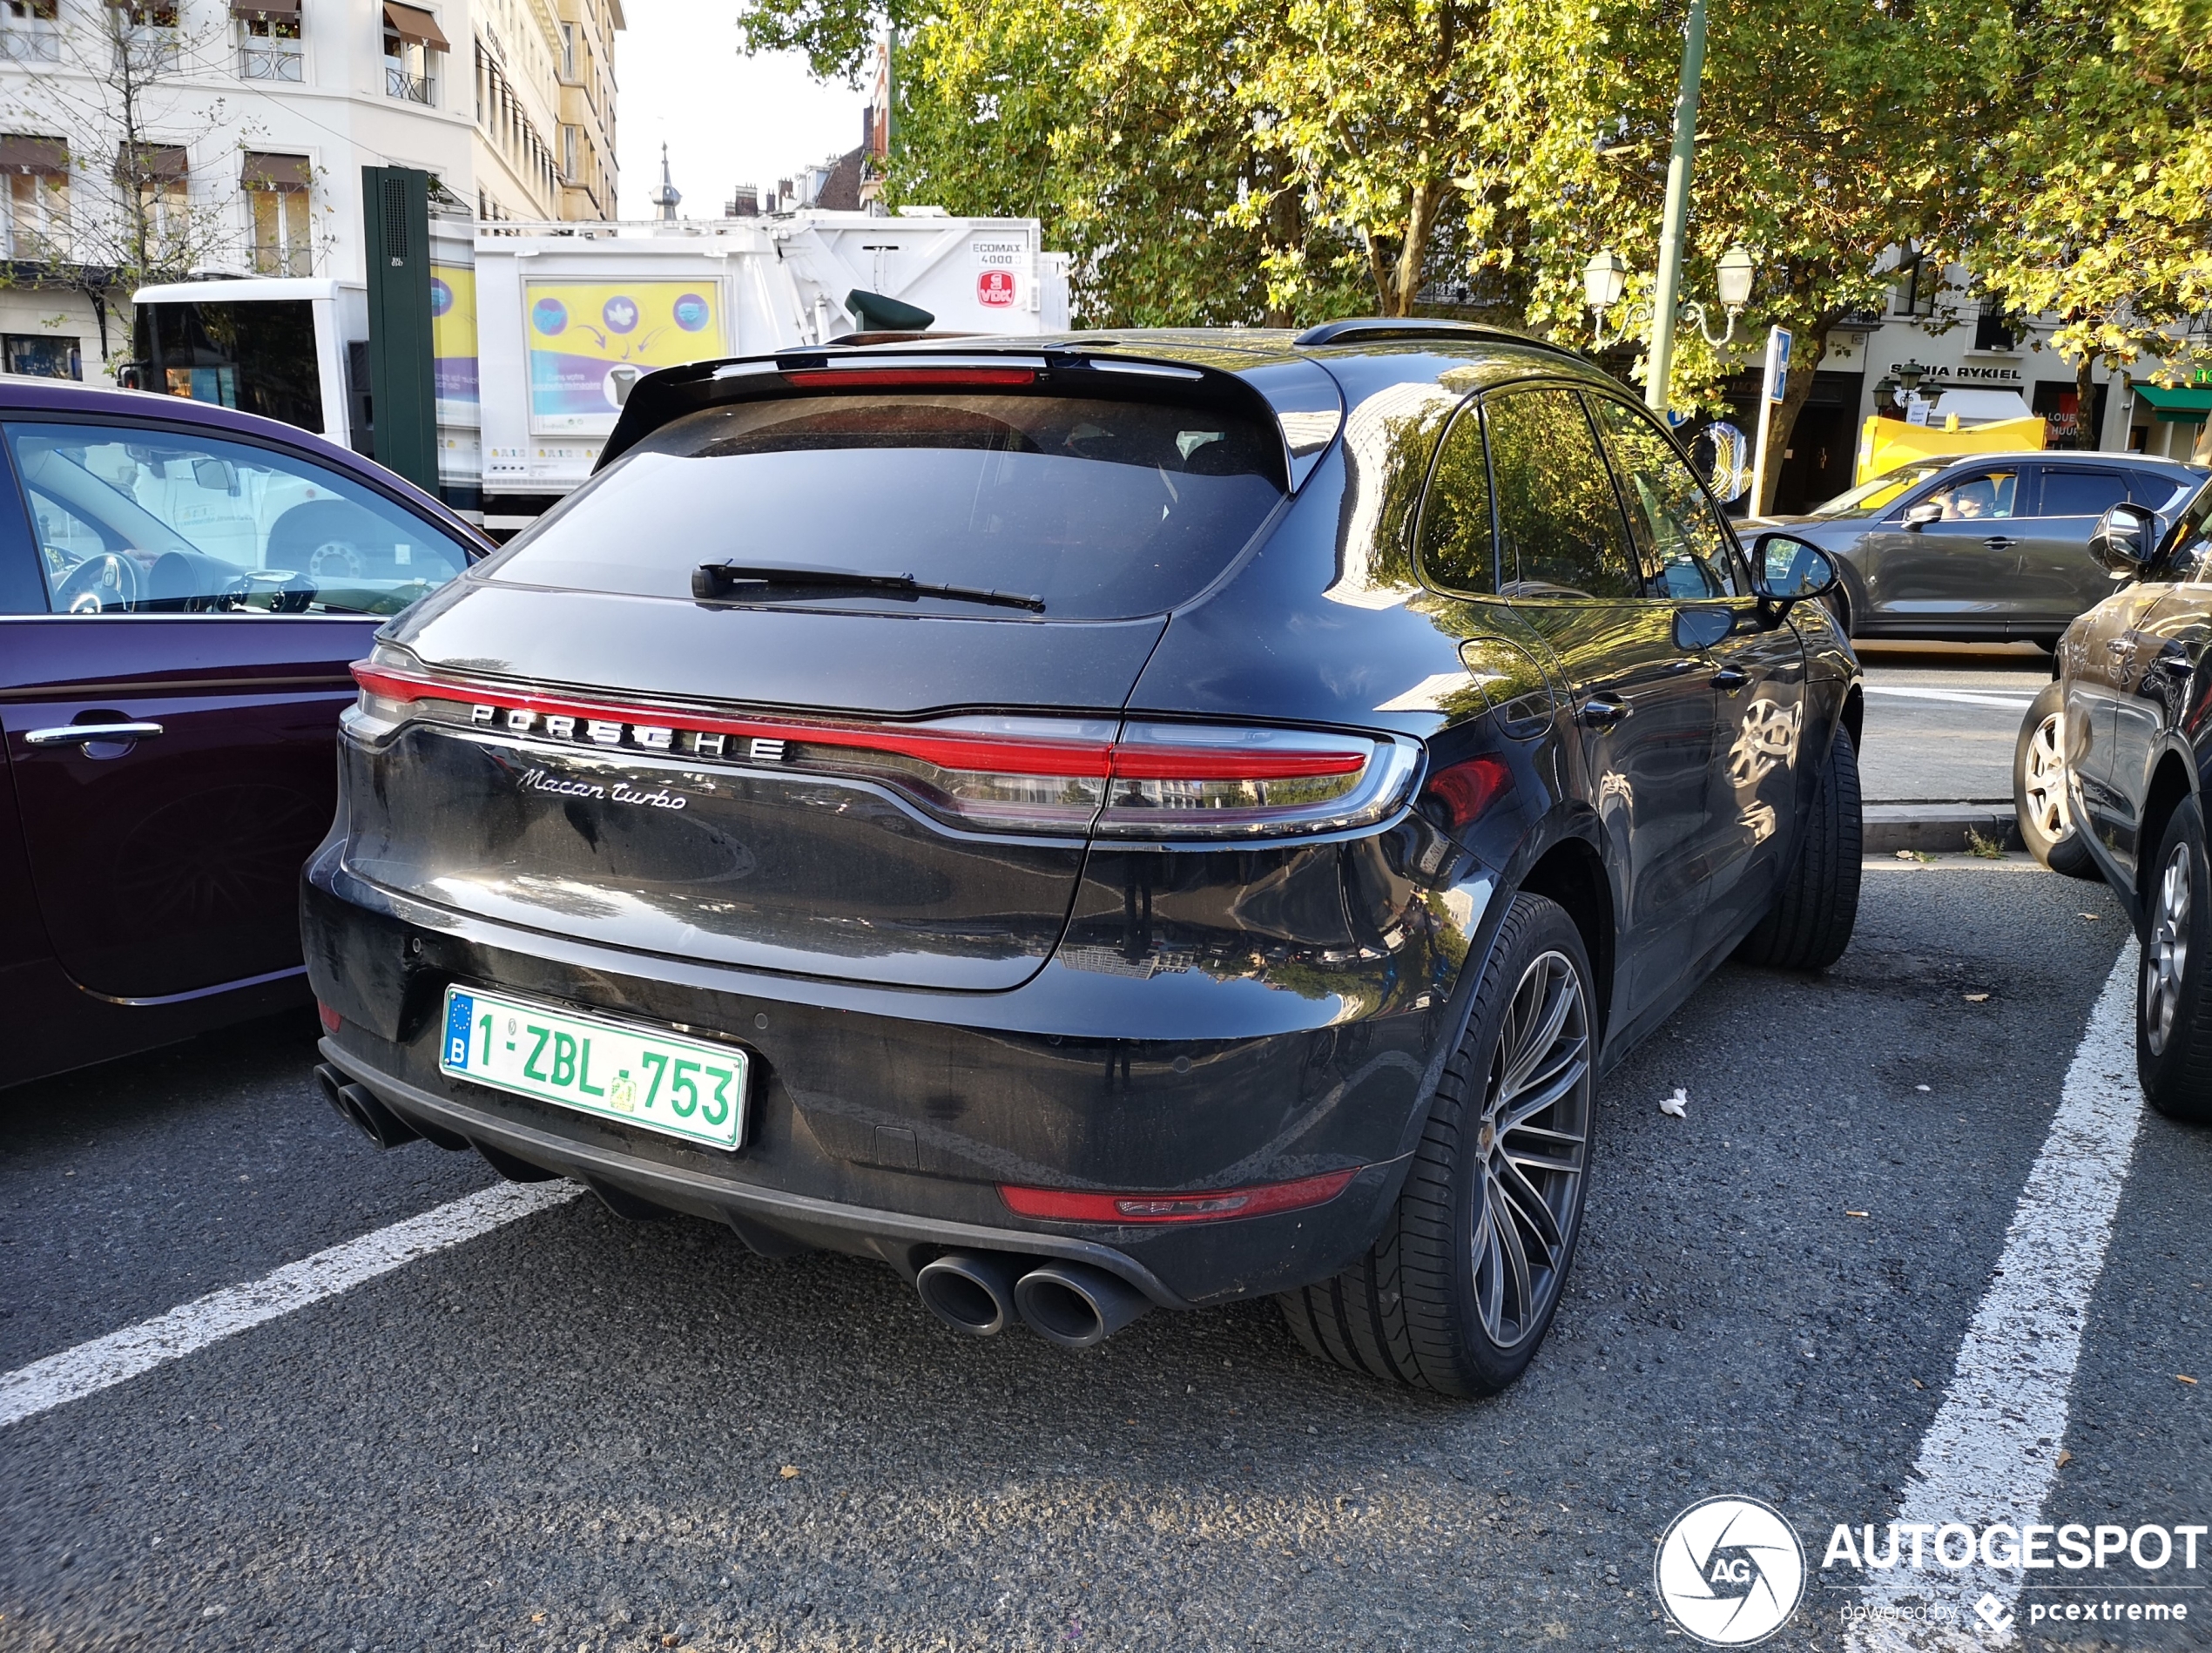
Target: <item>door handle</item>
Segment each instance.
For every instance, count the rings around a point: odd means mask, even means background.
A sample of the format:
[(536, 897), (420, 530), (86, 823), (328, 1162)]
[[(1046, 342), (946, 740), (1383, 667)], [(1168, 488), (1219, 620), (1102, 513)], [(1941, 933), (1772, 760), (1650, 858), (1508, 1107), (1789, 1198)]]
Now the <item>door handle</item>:
[(1716, 671), (1710, 680), (1714, 686), (1731, 692), (1746, 685), (1750, 680), (1749, 674), (1740, 667), (1728, 665)]
[(2015, 538), (2003, 536), (1993, 536), (1986, 538), (1983, 543), (1986, 548), (1994, 550), (2002, 550), (2013, 548), (2018, 542)]
[(27, 746), (44, 748), (108, 741), (132, 741), (159, 736), (165, 730), (159, 723), (133, 721), (95, 724), (79, 724), (28, 732), (24, 737)]
[(1626, 702), (1609, 696), (1597, 696), (1585, 701), (1580, 708), (1580, 717), (1584, 723), (1599, 727), (1611, 727), (1629, 715), (1631, 708)]

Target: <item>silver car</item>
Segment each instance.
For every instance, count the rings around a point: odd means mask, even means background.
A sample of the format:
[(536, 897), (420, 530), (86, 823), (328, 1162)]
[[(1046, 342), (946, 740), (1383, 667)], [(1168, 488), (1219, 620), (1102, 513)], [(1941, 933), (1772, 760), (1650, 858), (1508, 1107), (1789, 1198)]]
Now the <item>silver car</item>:
[(2088, 540), (2100, 517), (2111, 505), (2126, 503), (2168, 511), (2212, 476), (2212, 470), (2179, 462), (2124, 453), (2040, 451), (1970, 455), (1913, 464), (1858, 486), (1801, 516), (1753, 519), (1744, 528), (1784, 527), (1828, 550), (1841, 584), (1827, 600), (1850, 636), (1960, 640), (2029, 638), (2048, 648), (2069, 623), (2110, 592), (2113, 577), (2089, 555)]

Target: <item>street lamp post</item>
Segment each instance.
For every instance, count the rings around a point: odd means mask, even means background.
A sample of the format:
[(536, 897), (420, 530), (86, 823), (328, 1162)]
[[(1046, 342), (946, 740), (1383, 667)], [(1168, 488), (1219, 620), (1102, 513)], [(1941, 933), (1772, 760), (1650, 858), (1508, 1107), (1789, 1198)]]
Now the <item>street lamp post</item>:
[(1656, 284), (1646, 401), (1651, 409), (1664, 417), (1669, 407), (1672, 354), (1706, 38), (1705, 0), (1690, 0), (1669, 164)]

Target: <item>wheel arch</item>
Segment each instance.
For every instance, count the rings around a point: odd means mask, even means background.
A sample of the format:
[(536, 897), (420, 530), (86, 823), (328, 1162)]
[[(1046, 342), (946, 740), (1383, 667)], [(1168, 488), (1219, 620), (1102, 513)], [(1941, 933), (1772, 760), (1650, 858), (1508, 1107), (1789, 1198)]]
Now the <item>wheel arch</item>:
[(1615, 949), (1615, 902), (1610, 881), (1599, 850), (1584, 837), (1563, 836), (1541, 853), (1517, 884), (1515, 890), (1545, 896), (1563, 907), (1581, 935), (1591, 964), (1595, 1002), (1594, 1007), (1602, 1038), (1611, 1003)]
[(2145, 795), (2145, 803), (2139, 826), (2135, 859), (2135, 891), (2139, 912), (2148, 913), (2150, 885), (2156, 874), (2157, 851), (2173, 813), (2182, 801), (2195, 795), (2196, 789), (2194, 767), (2181, 752), (2169, 748), (2159, 758)]

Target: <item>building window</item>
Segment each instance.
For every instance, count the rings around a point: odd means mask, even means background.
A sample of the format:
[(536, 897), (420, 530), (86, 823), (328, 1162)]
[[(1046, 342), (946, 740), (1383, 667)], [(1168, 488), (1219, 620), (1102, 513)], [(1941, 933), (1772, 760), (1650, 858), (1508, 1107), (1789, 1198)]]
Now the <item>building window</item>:
[(572, 125), (565, 125), (562, 127), (563, 152), (563, 165), (566, 181), (573, 184), (580, 181), (579, 161), (579, 129)]
[(1932, 317), (1941, 283), (1942, 267), (1939, 262), (1917, 252), (1908, 256), (1899, 269), (1899, 281), (1892, 292), (1892, 314), (1905, 317)]
[(61, 139), (25, 136), (0, 136), (0, 177), (5, 177), (5, 256), (15, 260), (42, 261), (67, 258), (69, 251), (69, 173), (66, 145)]
[(563, 22), (561, 26), (562, 45), (562, 75), (564, 79), (573, 80), (577, 78), (576, 33), (574, 24)]
[(0, 57), (17, 61), (52, 62), (59, 59), (59, 33), (57, 21), (57, 0), (5, 0), (0, 6)]
[(249, 205), (253, 233), (253, 268), (257, 275), (305, 276), (314, 273), (310, 213), (312, 165), (305, 156), (247, 152), (241, 180)]
[(188, 163), (185, 149), (178, 145), (145, 145), (118, 148), (115, 175), (127, 199), (135, 195), (143, 216), (143, 224), (156, 262), (165, 262), (187, 250), (191, 233)]
[(2019, 325), (1996, 300), (1985, 299), (1981, 302), (1976, 325), (1974, 349), (1980, 352), (2011, 353), (2018, 350)]
[(180, 64), (179, 10), (175, 3), (121, 3), (115, 7), (118, 25), (114, 42), (118, 57), (126, 58), (137, 74), (147, 74), (176, 70)]
[(233, 10), (239, 28), (240, 78), (249, 81), (300, 83), (304, 79), (300, 15), (297, 7), (253, 4), (250, 0), (233, 0)]
[(80, 339), (74, 337), (0, 334), (0, 368), (13, 374), (81, 381), (83, 377)]
[(383, 36), (388, 97), (428, 105), (435, 104), (435, 83), (438, 64), (450, 47), (430, 11), (388, 0), (383, 6)]

